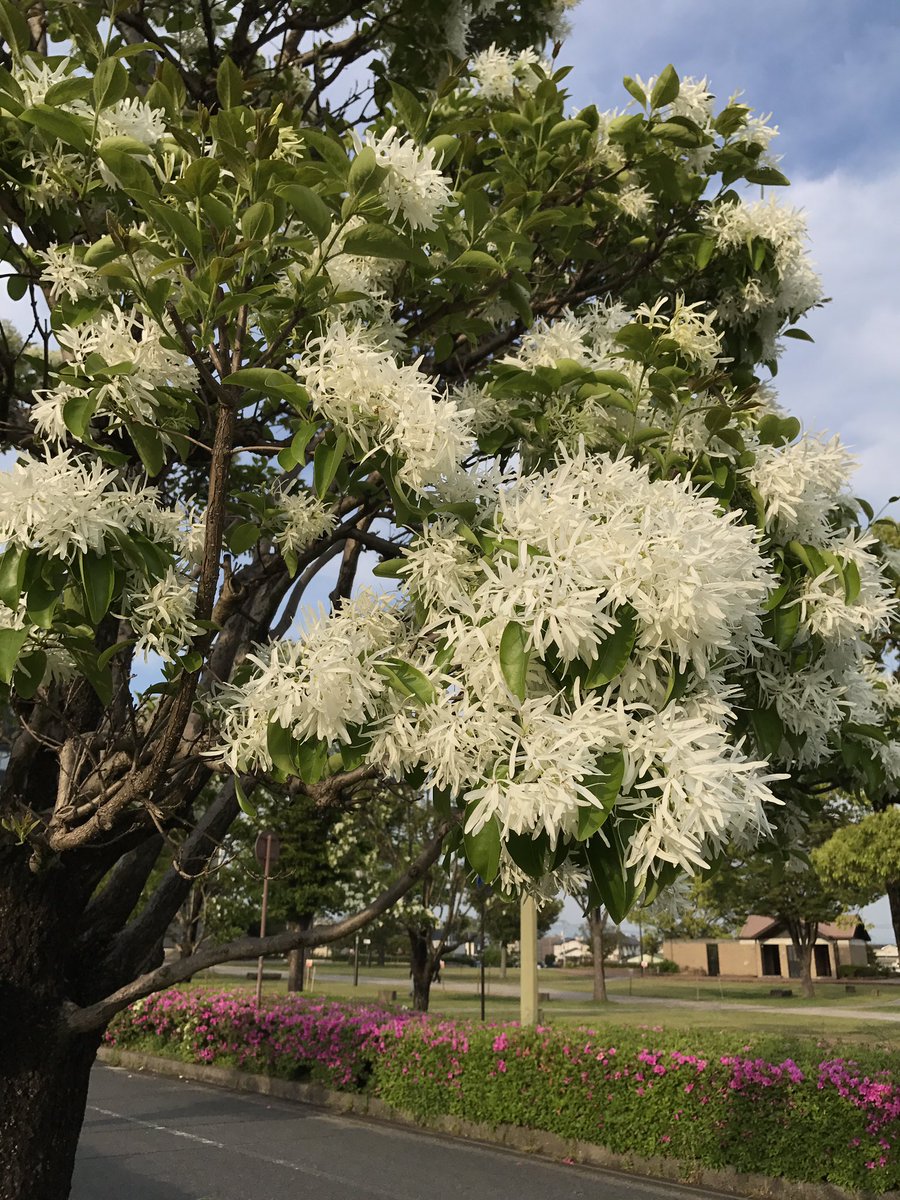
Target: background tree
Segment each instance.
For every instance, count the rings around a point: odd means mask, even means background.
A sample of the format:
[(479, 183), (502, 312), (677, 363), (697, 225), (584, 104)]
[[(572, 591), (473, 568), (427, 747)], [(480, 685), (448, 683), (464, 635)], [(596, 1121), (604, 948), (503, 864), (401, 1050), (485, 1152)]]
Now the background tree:
[[(484, 928), (488, 943), (499, 948), (500, 978), (506, 979), (509, 945), (519, 942), (521, 929), (519, 897), (492, 888), (484, 901)], [(543, 897), (537, 908), (537, 931), (539, 940), (548, 934), (560, 915), (563, 905), (561, 900)], [(473, 906), (479, 913), (482, 896), (478, 894)]]
[(900, 906), (896, 903), (900, 895), (900, 812), (895, 806), (866, 815), (838, 830), (812, 852), (816, 872), (825, 886), (857, 908), (864, 906), (888, 893), (896, 944), (900, 945)]
[[(836, 763), (851, 764), (867, 792), (886, 794), (897, 773), (867, 646), (889, 626), (892, 594), (864, 508), (847, 500), (849, 459), (839, 445), (804, 436), (764, 390), (786, 333), (821, 296), (798, 215), (768, 200), (745, 203), (739, 188), (787, 183), (767, 152), (774, 130), (667, 67), (653, 81), (626, 80), (630, 112), (571, 111), (562, 68), (522, 42), (547, 35), (560, 12), (546, 3), (453, 7), (453, 35), (413, 45), (438, 2), (361, 4), (29, 5), (0, 0), (3, 257), (26, 319), (4, 440), (18, 461), (0, 477), (0, 680), (18, 724), (0, 796), (0, 970), (5, 1027), (0, 1169), (12, 1200), (65, 1195), (92, 1061), (106, 1021), (129, 1002), (223, 960), (335, 940), (388, 910), (440, 856), (506, 890), (584, 888), (619, 921), (638, 900), (777, 823), (793, 833), (797, 805), (773, 774), (818, 801)], [(236, 939), (161, 965), (161, 938), (257, 788), (343, 810), (360, 784), (390, 779), (433, 796), (433, 841), (361, 911), (312, 929)], [(175, 858), (139, 911), (135, 907), (161, 853)], [(375, 571), (395, 581), (384, 597), (358, 585)]]

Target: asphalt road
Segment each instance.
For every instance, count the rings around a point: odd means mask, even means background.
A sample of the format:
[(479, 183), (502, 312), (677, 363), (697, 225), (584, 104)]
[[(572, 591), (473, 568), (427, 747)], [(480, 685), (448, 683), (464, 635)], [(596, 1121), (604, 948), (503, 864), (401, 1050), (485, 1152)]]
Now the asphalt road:
[(236, 1094), (210, 1087), (100, 1066), (95, 1069), (70, 1200), (452, 1200), (668, 1200), (700, 1200), (717, 1194), (538, 1159), (480, 1145), (328, 1113), (311, 1106)]

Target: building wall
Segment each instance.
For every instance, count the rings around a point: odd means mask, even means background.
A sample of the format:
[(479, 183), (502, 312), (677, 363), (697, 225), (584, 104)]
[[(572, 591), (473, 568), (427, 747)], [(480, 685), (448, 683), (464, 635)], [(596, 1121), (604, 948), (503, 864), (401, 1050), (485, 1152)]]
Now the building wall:
[[(788, 951), (791, 943), (789, 938), (775, 938), (762, 941), (725, 939), (689, 940), (668, 939), (663, 942), (662, 952), (664, 956), (677, 964), (682, 970), (708, 975), (707, 944), (713, 944), (718, 947), (719, 975), (751, 976), (763, 979), (789, 978)], [(815, 944), (828, 947), (830, 970), (824, 977), (832, 978), (836, 976), (838, 965), (851, 964), (865, 965), (867, 961), (866, 945), (863, 941), (850, 939), (833, 942), (820, 938)], [(763, 946), (778, 947), (780, 975), (763, 973)], [(813, 978), (818, 977), (814, 955), (812, 965)]]

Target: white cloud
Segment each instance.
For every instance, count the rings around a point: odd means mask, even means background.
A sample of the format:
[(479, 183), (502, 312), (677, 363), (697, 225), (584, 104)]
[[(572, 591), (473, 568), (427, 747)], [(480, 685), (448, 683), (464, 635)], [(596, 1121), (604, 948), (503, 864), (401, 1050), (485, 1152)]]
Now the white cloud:
[(840, 170), (820, 179), (798, 180), (787, 194), (793, 203), (807, 210), (812, 253), (832, 302), (812, 315), (805, 324), (816, 340), (815, 346), (792, 344), (783, 358), (777, 382), (783, 404), (813, 430), (826, 429), (839, 433), (861, 462), (856, 489), (879, 505), (900, 489), (900, 305), (898, 301), (900, 251), (893, 214), (900, 183), (900, 166), (897, 162), (875, 178), (862, 179)]

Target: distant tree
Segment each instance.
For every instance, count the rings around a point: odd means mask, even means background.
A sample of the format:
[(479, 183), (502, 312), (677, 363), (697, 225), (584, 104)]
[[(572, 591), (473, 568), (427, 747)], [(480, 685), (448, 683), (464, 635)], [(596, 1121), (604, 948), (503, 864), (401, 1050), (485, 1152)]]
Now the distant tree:
[(837, 830), (828, 840), (814, 850), (812, 855), (816, 871), (826, 886), (860, 906), (871, 903), (886, 892), (890, 902), (895, 941), (900, 946), (900, 809), (894, 806), (883, 811), (871, 813), (860, 820)]
[[(484, 926), (488, 942), (499, 947), (501, 977), (505, 977), (509, 945), (520, 941), (520, 907), (519, 898), (496, 888), (490, 892), (485, 905)], [(556, 922), (562, 910), (562, 901), (558, 899), (545, 899), (537, 908), (538, 938), (544, 937)]]

